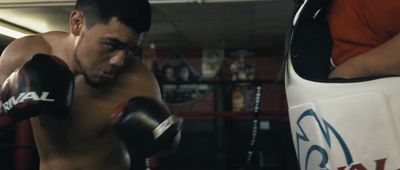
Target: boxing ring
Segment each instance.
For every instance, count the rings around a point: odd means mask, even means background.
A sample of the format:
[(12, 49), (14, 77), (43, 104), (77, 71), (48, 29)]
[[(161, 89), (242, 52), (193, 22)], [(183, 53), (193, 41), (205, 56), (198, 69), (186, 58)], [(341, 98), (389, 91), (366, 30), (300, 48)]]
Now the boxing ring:
[(400, 164), (400, 77), (379, 77), (352, 79), (348, 80), (340, 79), (328, 79), (330, 58), (330, 52), (332, 44), (328, 26), (325, 17), (329, 0), (306, 0), (302, 3), (298, 3), (290, 34), (287, 38), (287, 58), (285, 78), (285, 84), (289, 110), (290, 123), (293, 142), (299, 163), (302, 170), (332, 169), (342, 170), (349, 169), (367, 170), (400, 169)]

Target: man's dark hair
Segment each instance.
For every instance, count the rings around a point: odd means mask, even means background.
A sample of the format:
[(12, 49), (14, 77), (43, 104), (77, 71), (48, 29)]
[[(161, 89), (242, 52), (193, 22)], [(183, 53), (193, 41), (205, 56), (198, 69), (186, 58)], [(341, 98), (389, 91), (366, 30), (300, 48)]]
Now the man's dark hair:
[(151, 24), (151, 7), (148, 0), (77, 0), (75, 8), (77, 10), (83, 11), (89, 27), (90, 27), (97, 23), (108, 23), (112, 17), (116, 17), (119, 21), (126, 25), (135, 31), (139, 34), (143, 32), (148, 32), (150, 28)]

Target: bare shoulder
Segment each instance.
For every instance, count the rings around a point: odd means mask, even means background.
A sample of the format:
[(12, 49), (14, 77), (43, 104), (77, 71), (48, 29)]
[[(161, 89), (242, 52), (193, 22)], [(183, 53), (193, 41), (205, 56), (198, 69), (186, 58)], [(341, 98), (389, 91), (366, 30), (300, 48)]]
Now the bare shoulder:
[(12, 42), (6, 47), (1, 56), (2, 58), (5, 57), (14, 57), (12, 56), (19, 57), (23, 57), (26, 55), (39, 53), (40, 52), (47, 53), (51, 52), (51, 48), (49, 44), (44, 38), (43, 34), (38, 34), (36, 35), (32, 35), (17, 39)]
[(156, 98), (160, 100), (161, 100), (161, 98), (160, 89), (157, 81), (154, 75), (141, 61), (137, 60), (131, 63), (130, 62), (130, 67), (128, 69), (122, 76), (124, 84), (127, 86), (127, 92), (131, 94), (128, 95), (135, 96), (146, 96)]
[(0, 83), (2, 83), (5, 79), (9, 75), (17, 68), (19, 67), (28, 60), (36, 53), (51, 53), (51, 48), (40, 33), (37, 35), (32, 35), (17, 39), (10, 43), (5, 49), (1, 55), (0, 60)]

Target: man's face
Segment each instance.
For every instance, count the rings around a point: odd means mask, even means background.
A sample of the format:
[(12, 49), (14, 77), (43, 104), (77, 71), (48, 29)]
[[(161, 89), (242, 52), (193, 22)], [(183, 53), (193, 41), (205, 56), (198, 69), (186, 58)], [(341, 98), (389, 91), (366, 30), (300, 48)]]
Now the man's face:
[(138, 47), (143, 38), (143, 34), (139, 35), (134, 31), (119, 21), (115, 18), (112, 18), (108, 24), (95, 24), (89, 29), (84, 30), (77, 45), (74, 56), (78, 66), (80, 73), (84, 75), (85, 79), (89, 85), (96, 86), (100, 86), (108, 82), (112, 81), (118, 72), (119, 69), (124, 66), (126, 59), (133, 56), (133, 54)]

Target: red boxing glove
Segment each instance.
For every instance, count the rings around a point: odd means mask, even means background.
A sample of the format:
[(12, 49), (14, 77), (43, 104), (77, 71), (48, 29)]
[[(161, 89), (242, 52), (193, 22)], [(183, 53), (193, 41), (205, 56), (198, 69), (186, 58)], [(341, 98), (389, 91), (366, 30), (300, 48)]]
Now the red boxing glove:
[(2, 85), (0, 93), (2, 108), (2, 112), (0, 116), (5, 117), (9, 117), (14, 123), (41, 114), (54, 114), (57, 116), (64, 116), (70, 111), (70, 107), (72, 103), (74, 88), (74, 76), (63, 61), (57, 57), (43, 54), (36, 54), (32, 59), (28, 61), (21, 67), (11, 74)]

